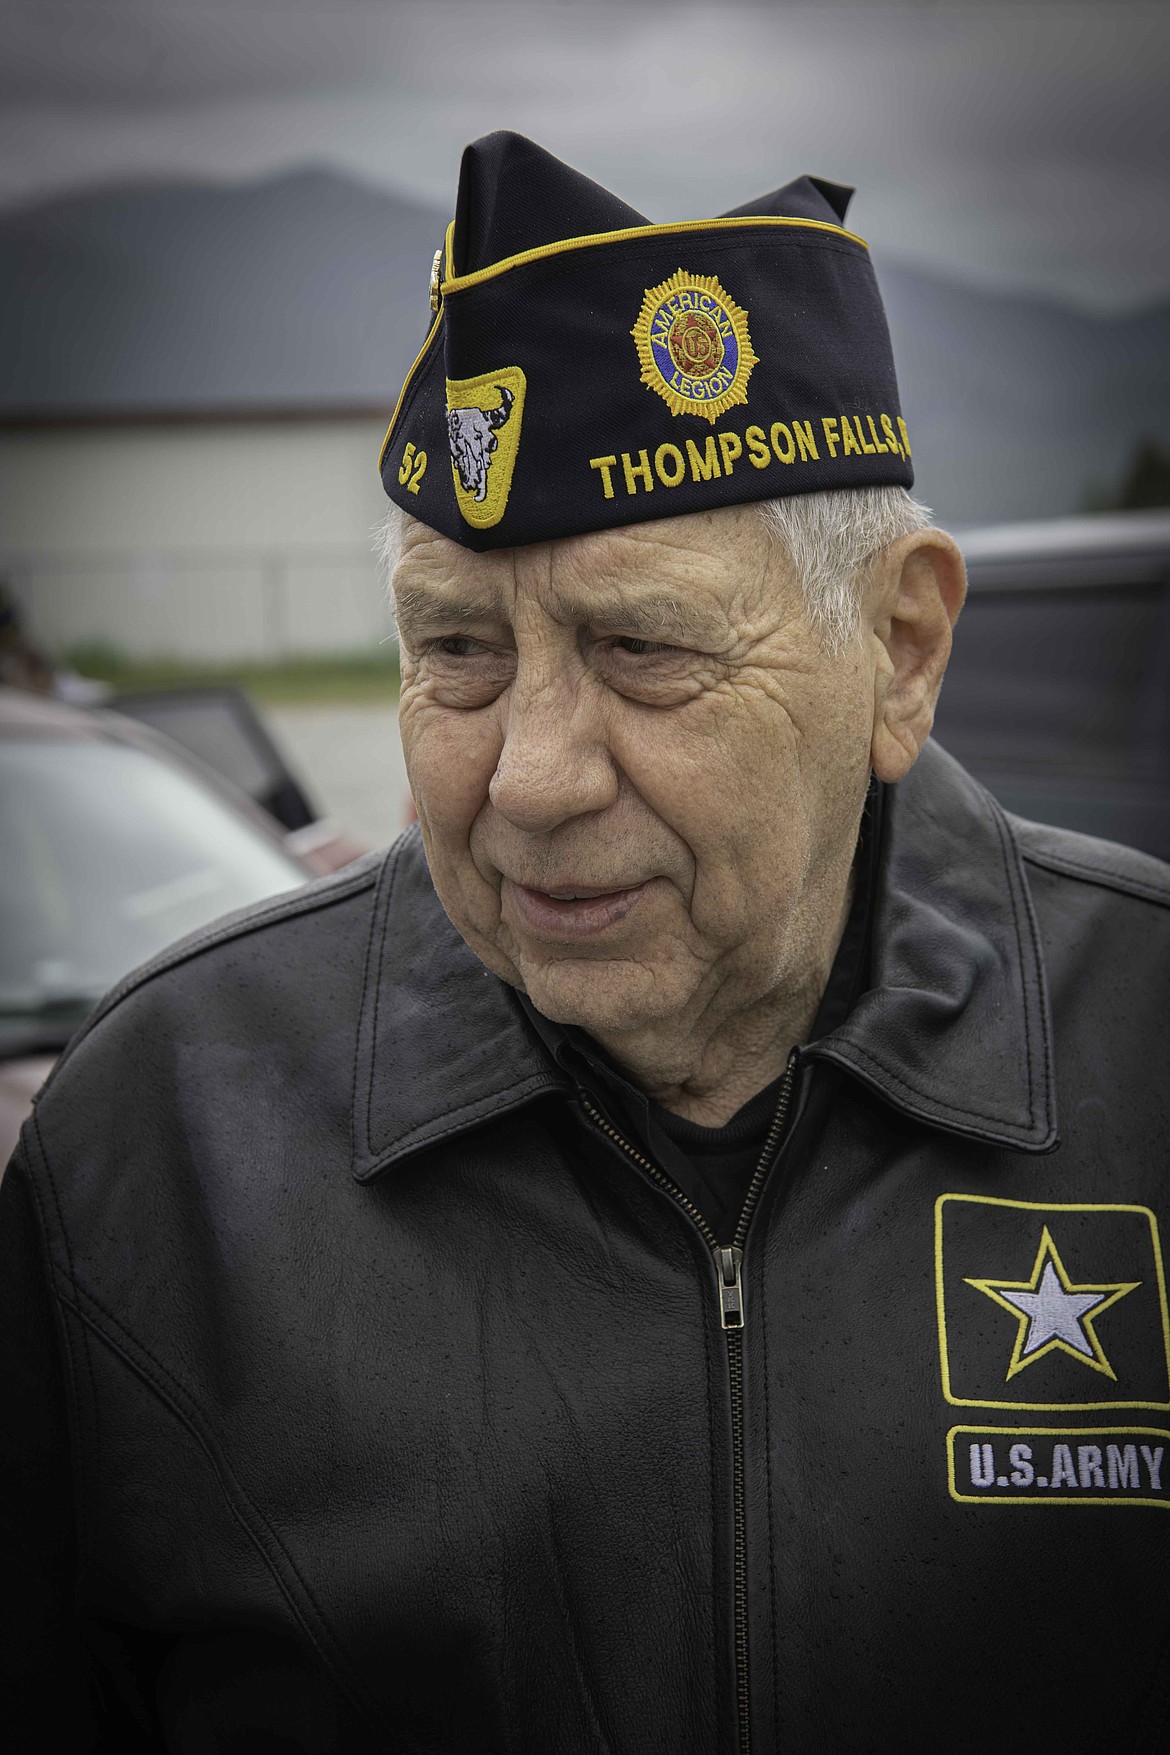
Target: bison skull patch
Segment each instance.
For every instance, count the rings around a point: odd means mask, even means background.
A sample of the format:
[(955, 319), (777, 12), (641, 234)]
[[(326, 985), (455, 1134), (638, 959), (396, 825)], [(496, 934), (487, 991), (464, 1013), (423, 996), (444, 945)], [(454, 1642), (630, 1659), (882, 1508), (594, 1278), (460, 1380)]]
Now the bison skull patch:
[(463, 520), (476, 528), (488, 528), (500, 522), (506, 508), (518, 451), (526, 386), (525, 375), (519, 367), (507, 367), (469, 380), (447, 381), (447, 427), (456, 497)]

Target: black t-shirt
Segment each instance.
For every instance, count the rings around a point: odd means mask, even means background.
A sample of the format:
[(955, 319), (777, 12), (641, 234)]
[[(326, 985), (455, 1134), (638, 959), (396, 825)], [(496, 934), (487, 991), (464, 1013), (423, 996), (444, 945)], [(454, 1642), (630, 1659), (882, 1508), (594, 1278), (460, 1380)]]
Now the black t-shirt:
[[(624, 1072), (582, 1029), (550, 1022), (521, 994), (519, 1000), (533, 1028), (559, 1065), (590, 1092), (591, 1098), (618, 1131), (664, 1171), (702, 1213), (720, 1241), (729, 1244), (776, 1111), (783, 1074), (755, 1095), (722, 1127), (706, 1127), (665, 1109), (631, 1084)], [(825, 1037), (845, 1020), (869, 984), (872, 907), (881, 841), (884, 789), (875, 779), (871, 784), (862, 821), (855, 864), (855, 887), (850, 912), (809, 1040)]]

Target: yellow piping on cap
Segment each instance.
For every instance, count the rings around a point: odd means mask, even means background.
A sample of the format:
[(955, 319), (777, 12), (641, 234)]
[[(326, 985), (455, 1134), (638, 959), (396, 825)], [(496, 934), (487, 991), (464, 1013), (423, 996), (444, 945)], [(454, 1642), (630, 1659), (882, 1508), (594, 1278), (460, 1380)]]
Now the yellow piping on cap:
[[(442, 320), (443, 312), (441, 304), (418, 355), (408, 371), (394, 409), (379, 452), (378, 467), (380, 471), (407, 392), (418, 369), (429, 350)], [(448, 226), (445, 236), (445, 246), (447, 274), (450, 275), (452, 256), (454, 220)]]
[[(381, 472), (382, 463), (386, 462), (386, 456), (398, 417), (402, 412), (402, 405), (414, 375), (426, 356), (435, 336), (435, 332), (442, 321), (442, 305), (439, 305), (439, 313), (426, 333), (426, 339), (417, 352), (417, 358), (402, 382), (402, 390), (398, 391), (398, 399), (395, 403), (395, 412), (389, 416), (389, 425), (382, 443), (382, 448), (377, 455), (377, 466)], [(454, 231), (454, 219), (447, 228), (447, 275), (451, 270), (451, 235)]]
[(741, 227), (775, 227), (811, 229), (845, 238), (868, 251), (868, 244), (859, 236), (829, 222), (774, 216), (749, 216), (740, 218), (724, 218), (685, 221), (664, 225), (648, 225), (566, 239), (522, 252), (462, 276), (452, 276), (452, 226), (447, 232), (447, 276), (441, 288), (443, 295), (467, 289), (521, 266), (562, 253), (596, 245), (683, 234), (695, 231)]
[(422, 347), (406, 376), (387, 429), (379, 454), (378, 466), (380, 471), (407, 392), (418, 369), (428, 352), (443, 318), (443, 311), (441, 307), (433, 322)]
[[(627, 228), (600, 234), (589, 234), (530, 249), (462, 276), (453, 275), (454, 219), (448, 226), (445, 237), (445, 277), (440, 288), (441, 297), (464, 290), (526, 264), (566, 252), (595, 245), (732, 227), (773, 227), (809, 229), (845, 238), (868, 251), (867, 241), (842, 227), (823, 221), (773, 216), (749, 216), (740, 218), (720, 218)], [(443, 316), (442, 305), (421, 348), (407, 375), (390, 420), (379, 455), (379, 471), (390, 443), (407, 392), (434, 339)]]

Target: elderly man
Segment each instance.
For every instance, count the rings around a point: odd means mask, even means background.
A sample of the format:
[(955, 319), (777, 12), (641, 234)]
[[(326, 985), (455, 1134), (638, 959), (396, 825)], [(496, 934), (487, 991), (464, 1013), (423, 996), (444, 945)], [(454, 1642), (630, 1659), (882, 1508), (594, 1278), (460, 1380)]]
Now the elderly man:
[(658, 228), (521, 139), (496, 135), (470, 149), (434, 295), (436, 317), (383, 448), (403, 670), (400, 723), (420, 824), (384, 856), (206, 931), (123, 983), (59, 1067), (4, 1186), (11, 1700), (29, 1750), (68, 1728), (75, 1748), (544, 1755), (1163, 1748), (1169, 1721), (1170, 1360), (1163, 1262), (1170, 873), (1128, 851), (1013, 820), (927, 738), (965, 583), (957, 547), (909, 497), (909, 448), (866, 247), (843, 227), (847, 192), (806, 178), (723, 219)]

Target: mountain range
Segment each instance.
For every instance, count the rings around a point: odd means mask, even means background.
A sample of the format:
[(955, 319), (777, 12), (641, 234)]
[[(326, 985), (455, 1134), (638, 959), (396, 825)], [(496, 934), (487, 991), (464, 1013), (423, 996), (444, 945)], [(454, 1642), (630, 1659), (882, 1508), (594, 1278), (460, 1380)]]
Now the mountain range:
[[(379, 188), (311, 167), (246, 185), (162, 184), (74, 194), (0, 214), (0, 425), (62, 419), (237, 412), (388, 411), (429, 324), (427, 292), (432, 256), (442, 242), (447, 217)], [(1115, 318), (1096, 317), (1052, 300), (974, 286), (875, 252), (915, 454), (917, 489), (947, 523), (961, 524), (1068, 513), (1115, 487), (1142, 437), (1170, 442), (1170, 302)]]

